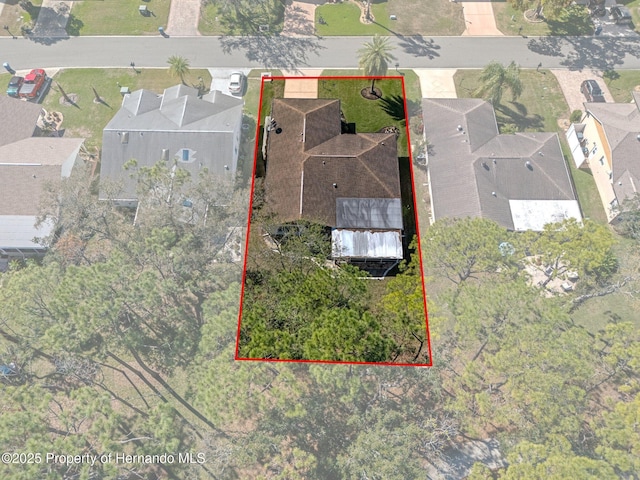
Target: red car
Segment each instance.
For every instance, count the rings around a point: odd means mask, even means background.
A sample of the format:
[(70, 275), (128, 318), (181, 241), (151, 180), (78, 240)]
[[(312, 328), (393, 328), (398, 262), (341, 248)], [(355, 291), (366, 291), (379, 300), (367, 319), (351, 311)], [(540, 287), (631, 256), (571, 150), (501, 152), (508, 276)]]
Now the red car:
[(43, 69), (33, 69), (29, 74), (24, 77), (24, 81), (19, 91), (19, 97), (24, 98), (31, 99), (36, 97), (47, 79), (47, 75)]

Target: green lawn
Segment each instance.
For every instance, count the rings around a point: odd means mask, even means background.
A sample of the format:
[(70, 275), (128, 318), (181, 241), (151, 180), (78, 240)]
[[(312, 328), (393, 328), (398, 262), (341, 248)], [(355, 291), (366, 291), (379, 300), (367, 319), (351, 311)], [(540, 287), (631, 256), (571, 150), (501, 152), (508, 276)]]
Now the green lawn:
[(569, 165), (574, 184), (578, 195), (578, 199), (584, 216), (594, 221), (604, 225), (608, 224), (607, 217), (602, 205), (598, 190), (590, 170), (579, 169), (575, 167), (565, 136), (559, 132), (563, 153)]
[[(517, 126), (518, 131), (542, 131), (561, 132), (558, 122), (559, 118), (569, 118), (569, 108), (555, 76), (546, 70), (522, 70), (520, 76), (523, 87), (523, 94), (514, 102), (510, 101), (512, 97), (508, 91), (503, 95), (502, 104), (496, 108), (496, 116), (500, 129), (509, 124)], [(459, 98), (474, 97), (472, 93), (479, 85), (480, 70), (458, 70), (454, 76), (457, 94)]]
[[(131, 91), (143, 88), (161, 93), (164, 88), (174, 85), (179, 82), (168, 73), (168, 69), (161, 69), (139, 70), (139, 74), (134, 73), (132, 69), (70, 69), (60, 71), (54, 78), (52, 86), (43, 103), (43, 107), (49, 111), (57, 111), (62, 113), (64, 118), (62, 126), (66, 136), (75, 137), (83, 137), (87, 139), (86, 143), (88, 147), (101, 146), (102, 136), (102, 130), (120, 107), (122, 100), (119, 90), (118, 84), (129, 87)], [(188, 85), (197, 85), (199, 75), (203, 78), (206, 85), (210, 84), (211, 78), (207, 70), (192, 70), (185, 81)], [(78, 95), (77, 106), (61, 104), (62, 94), (57, 90), (56, 81), (68, 95), (74, 94)], [(106, 104), (95, 103), (92, 85)]]
[[(245, 114), (250, 116), (254, 119), (257, 119), (260, 99), (261, 79), (261, 72), (270, 71), (273, 76), (282, 76), (282, 72), (278, 70), (256, 69), (250, 72), (247, 77), (247, 88), (244, 97), (245, 106), (244, 109)], [(282, 88), (282, 92), (280, 92), (280, 97), (285, 90)], [(268, 81), (266, 85), (271, 84)], [(284, 84), (280, 82), (283, 87)], [(269, 89), (273, 87), (268, 87)]]
[(608, 87), (615, 102), (623, 103), (627, 103), (631, 101), (632, 97), (631, 93), (635, 87), (640, 87), (640, 70), (621, 70), (613, 72), (613, 75), (605, 75), (604, 80)]
[(355, 123), (357, 132), (376, 132), (380, 129), (387, 126), (397, 126), (400, 130), (400, 135), (398, 139), (398, 157), (408, 156), (408, 151), (405, 124), (403, 95), (401, 81), (394, 79), (388, 79), (376, 81), (376, 87), (382, 91), (382, 98), (377, 100), (366, 100), (360, 93), (362, 89), (370, 87), (372, 81), (355, 79), (351, 80), (332, 79), (318, 81), (318, 98), (336, 98), (341, 100), (341, 108), (348, 122)]
[[(166, 27), (168, 18), (171, 0), (142, 0), (138, 2), (132, 2), (128, 0), (115, 0), (101, 1), (87, 0), (85, 1), (74, 2), (67, 28), (68, 35), (159, 35), (158, 30), (160, 26)], [(138, 9), (139, 5), (146, 5), (152, 14), (145, 16), (141, 15)]]
[(635, 0), (630, 2), (629, 0), (619, 0), (615, 3), (625, 5), (631, 12), (635, 31), (640, 32), (640, 0)]
[(584, 7), (580, 6), (571, 6), (566, 9), (560, 18), (539, 23), (532, 23), (525, 20), (523, 12), (518, 10), (514, 9), (510, 3), (504, 1), (502, 2), (492, 2), (493, 9), (497, 27), (501, 31), (506, 35), (542, 36), (553, 35), (589, 35), (593, 34), (593, 25), (590, 19), (588, 10)]
[(203, 0), (201, 6), (200, 17), (198, 29), (202, 35), (260, 35), (260, 25), (269, 25), (269, 35), (277, 34), (282, 31), (284, 23), (285, 0), (261, 0), (261, 2), (254, 2), (251, 7), (251, 11), (243, 11), (244, 16), (240, 21), (234, 13), (233, 8), (229, 8), (224, 14), (221, 8), (225, 2), (230, 5), (226, 0)]
[[(342, 35), (372, 35), (376, 34), (389, 35), (392, 31), (393, 26), (386, 11), (388, 5), (381, 3), (372, 3), (371, 7), (371, 11), (375, 19), (374, 23), (365, 24), (360, 21), (360, 10), (358, 6), (350, 2), (327, 4), (319, 6), (316, 10), (315, 15), (315, 21), (316, 33), (321, 36)], [(324, 23), (319, 22), (320, 17), (324, 18)]]
[(37, 18), (42, 1), (43, 0), (30, 0), (33, 7), (29, 12), (19, 6), (19, 0), (4, 0), (4, 6), (0, 15), (0, 25), (9, 27), (8, 31), (0, 27), (0, 36), (9, 36), (13, 35), (19, 37), (22, 35), (21, 26), (33, 26), (33, 24)]
[(225, 32), (220, 20), (220, 15), (219, 8), (212, 2), (203, 2), (198, 28), (199, 32), (203, 35), (223, 35)]
[[(464, 19), (461, 5), (447, 0), (371, 0), (371, 12), (374, 17), (374, 24), (365, 24), (360, 21), (360, 10), (353, 2), (320, 5), (316, 10), (315, 25), (317, 34), (322, 36), (339, 35), (372, 35), (377, 33), (385, 35), (395, 34), (406, 35), (460, 35), (465, 29)], [(325, 20), (325, 24), (319, 24), (320, 15)], [(390, 15), (395, 15), (397, 20), (391, 20)], [(439, 12), (435, 16), (432, 12)]]

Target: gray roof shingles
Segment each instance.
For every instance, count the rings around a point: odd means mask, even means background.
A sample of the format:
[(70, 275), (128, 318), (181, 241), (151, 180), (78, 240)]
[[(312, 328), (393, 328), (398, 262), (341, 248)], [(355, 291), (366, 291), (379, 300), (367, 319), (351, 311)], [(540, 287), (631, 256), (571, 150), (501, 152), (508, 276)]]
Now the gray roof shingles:
[(493, 109), (489, 103), (479, 99), (423, 99), (423, 108), (427, 138), (430, 144), (429, 161), (433, 210), (435, 219), (443, 217), (480, 217), (489, 218), (509, 229), (514, 229), (509, 200), (576, 200), (556, 133), (520, 133), (512, 135), (499, 135)]

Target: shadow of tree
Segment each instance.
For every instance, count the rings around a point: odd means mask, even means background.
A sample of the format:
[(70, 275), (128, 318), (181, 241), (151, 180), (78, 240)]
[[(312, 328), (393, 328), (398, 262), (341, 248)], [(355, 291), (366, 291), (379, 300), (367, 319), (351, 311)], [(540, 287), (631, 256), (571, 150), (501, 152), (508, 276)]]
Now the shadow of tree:
[(399, 45), (405, 52), (417, 57), (425, 57), (432, 59), (440, 56), (436, 50), (442, 48), (434, 42), (433, 39), (425, 39), (422, 35), (410, 36), (405, 36), (399, 35), (400, 42)]
[(70, 13), (68, 22), (66, 28), (67, 33), (71, 36), (79, 36), (81, 31), (85, 24), (80, 19), (71, 14)]
[(315, 31), (314, 20), (310, 22), (305, 10), (299, 7), (295, 6), (293, 7), (289, 7), (286, 13), (286, 18), (284, 28), (289, 34), (304, 35), (314, 35)]
[(560, 63), (571, 70), (581, 70), (585, 68), (590, 68), (604, 70), (610, 70), (623, 64), (626, 55), (640, 59), (640, 43), (635, 39), (631, 38), (627, 39), (614, 37), (547, 37), (545, 38), (533, 39), (528, 42), (528, 47), (531, 51), (542, 55), (560, 57), (566, 57)]
[(240, 37), (230, 36), (223, 36), (220, 41), (224, 53), (228, 54), (234, 51), (244, 51), (247, 60), (255, 62), (264, 68), (272, 68), (292, 70), (297, 71), (301, 67), (308, 65), (307, 59), (309, 54), (316, 54), (322, 49), (327, 48), (320, 45), (317, 38), (308, 38), (286, 37), (275, 35), (265, 36), (244, 36)]
[[(515, 103), (511, 103), (517, 108), (515, 110), (505, 105), (501, 104), (495, 106), (497, 120), (499, 124), (515, 124), (518, 128), (519, 131), (531, 130), (542, 131), (544, 127), (544, 119), (540, 114), (527, 115), (525, 106)], [(517, 110), (524, 110), (523, 114)]]
[(390, 116), (396, 121), (406, 123), (406, 117), (404, 107), (404, 98), (400, 95), (394, 95), (390, 97), (384, 97), (380, 99), (380, 104), (382, 109)]

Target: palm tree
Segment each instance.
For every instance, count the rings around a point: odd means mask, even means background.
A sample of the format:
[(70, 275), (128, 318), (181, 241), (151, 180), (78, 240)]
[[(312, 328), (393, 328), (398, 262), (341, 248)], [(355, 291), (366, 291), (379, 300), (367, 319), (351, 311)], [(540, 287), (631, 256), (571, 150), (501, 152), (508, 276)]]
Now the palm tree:
[[(390, 53), (392, 48), (388, 42), (389, 38), (381, 37), (377, 33), (370, 42), (365, 43), (363, 48), (358, 51), (359, 55), (359, 66), (363, 69), (366, 76), (383, 76), (387, 73), (388, 67), (388, 63), (396, 58)], [(375, 78), (373, 78), (371, 88), (371, 93), (374, 93)]]
[(501, 101), (503, 92), (505, 88), (509, 89), (514, 101), (522, 94), (522, 84), (520, 78), (520, 67), (513, 61), (506, 67), (497, 61), (493, 61), (484, 68), (480, 77), (481, 85), (475, 90), (474, 94), (491, 101), (495, 105), (499, 105)]
[(182, 83), (185, 85), (184, 78), (190, 71), (190, 65), (188, 59), (181, 56), (174, 55), (168, 58), (167, 63), (170, 65), (169, 70), (172, 76), (176, 76), (179, 77)]

